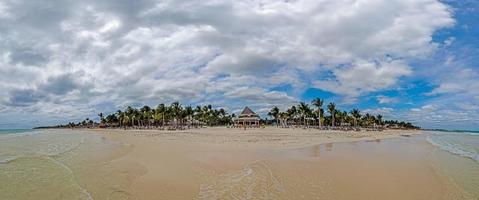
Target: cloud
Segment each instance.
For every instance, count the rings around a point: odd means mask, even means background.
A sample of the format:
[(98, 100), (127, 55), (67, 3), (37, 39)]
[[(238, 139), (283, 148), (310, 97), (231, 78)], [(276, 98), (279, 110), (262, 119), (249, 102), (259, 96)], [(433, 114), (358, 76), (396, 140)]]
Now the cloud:
[(239, 99), (243, 100), (247, 102), (251, 102), (256, 103), (260, 102), (266, 104), (274, 105), (281, 104), (289, 104), (296, 103), (299, 101), (283, 92), (273, 91), (267, 91), (261, 88), (252, 88), (242, 87), (225, 93), (224, 95), (226, 98)]
[(477, 124), (479, 115), (475, 110), (470, 108), (478, 107), (475, 105), (455, 105), (453, 106), (441, 104), (428, 104), (418, 108), (412, 108), (410, 113), (404, 113), (404, 118), (414, 122), (419, 122), (430, 127), (443, 127), (447, 128), (456, 127), (471, 127), (471, 124)]
[(464, 110), (479, 110), (479, 104), (475, 103), (476, 104), (472, 103), (458, 103), (457, 106)]
[[(363, 115), (365, 113), (369, 113), (373, 115), (382, 115), (387, 117), (391, 117), (395, 114), (393, 113), (394, 109), (393, 108), (385, 107), (381, 107), (383, 108), (368, 109), (364, 109), (366, 110), (362, 111)], [(394, 116), (393, 118), (395, 118)]]
[(395, 103), (399, 102), (399, 99), (394, 97), (390, 97), (382, 95), (380, 95), (376, 97), (377, 101), (381, 104), (384, 104)]
[(10, 95), (9, 104), (7, 105), (18, 106), (27, 106), (31, 104), (33, 104), (39, 101), (43, 98), (43, 96), (39, 94), (36, 94), (34, 90), (30, 90), (26, 89), (28, 90), (15, 90), (11, 91)]
[(9, 13), (7, 5), (3, 2), (0, 2), (0, 18), (5, 18), (9, 17), (10, 13)]
[(412, 108), (411, 111), (414, 112), (427, 112), (436, 111), (438, 110), (438, 106), (437, 105), (433, 105), (430, 104), (426, 105), (425, 105), (419, 108)]
[(456, 39), (455, 37), (450, 37), (444, 41), (444, 45), (447, 46), (451, 46), (454, 42)]
[(356, 97), (362, 94), (388, 88), (394, 85), (400, 77), (410, 75), (412, 72), (409, 66), (398, 60), (393, 61), (379, 62), (369, 62), (363, 61), (354, 63), (350, 66), (343, 68), (334, 69), (333, 72), (334, 79), (330, 80), (316, 81), (314, 85), (318, 88), (347, 96)]
[[(445, 4), (435, 0), (406, 1), (402, 0), (353, 1), (347, 0), (307, 0), (285, 1), (260, 0), (246, 1), (175, 1), (171, 0), (103, 1), (72, 1), (54, 0), (48, 1), (2, 0), (0, 5), (0, 104), (7, 110), (33, 111), (52, 118), (65, 113), (95, 112), (107, 106), (113, 110), (127, 104), (156, 103), (160, 101), (205, 102), (218, 102), (224, 105), (231, 103), (236, 107), (246, 103), (257, 105), (258, 110), (274, 104), (288, 105), (299, 100), (301, 90), (312, 86), (343, 95), (345, 99), (354, 99), (362, 95), (394, 87), (402, 77), (411, 75), (413, 69), (408, 65), (410, 59), (417, 59), (430, 55), (438, 46), (431, 38), (437, 30), (455, 25), (451, 9)], [(274, 90), (278, 85), (288, 85), (294, 87), (291, 93)]]
[(466, 67), (456, 62), (452, 63), (445, 66), (454, 66), (449, 69), (447, 74), (441, 74), (441, 76), (437, 76), (437, 80), (436, 81), (440, 82), (438, 87), (429, 93), (429, 95), (442, 94), (468, 94), (472, 96), (479, 93), (479, 73), (475, 69)]

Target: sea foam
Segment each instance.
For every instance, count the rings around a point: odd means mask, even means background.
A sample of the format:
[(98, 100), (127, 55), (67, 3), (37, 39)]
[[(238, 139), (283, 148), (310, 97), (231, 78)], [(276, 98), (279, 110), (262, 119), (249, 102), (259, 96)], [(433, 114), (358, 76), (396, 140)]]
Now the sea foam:
[(17, 157), (15, 156), (6, 156), (0, 155), (0, 164), (8, 164), (8, 163), (13, 161), (17, 159)]
[(458, 133), (452, 134), (436, 133), (428, 136), (427, 141), (431, 144), (441, 149), (460, 156), (472, 159), (479, 162), (479, 153), (476, 145), (479, 144), (479, 135)]

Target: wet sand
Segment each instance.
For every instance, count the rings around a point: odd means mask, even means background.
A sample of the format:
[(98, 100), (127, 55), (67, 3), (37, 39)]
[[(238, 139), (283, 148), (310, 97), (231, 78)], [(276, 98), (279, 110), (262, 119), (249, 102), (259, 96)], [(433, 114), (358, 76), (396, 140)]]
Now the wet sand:
[(0, 199), (11, 200), (62, 199), (134, 199), (130, 188), (132, 181), (146, 173), (146, 168), (134, 161), (122, 158), (130, 153), (133, 148), (116, 142), (112, 140), (108, 140), (104, 137), (78, 131), (64, 130), (44, 130), (31, 132), (25, 135), (12, 135), (0, 139), (0, 158), (5, 155), (8, 159), (0, 160)]
[[(110, 140), (117, 141), (131, 145), (131, 151), (114, 162), (134, 163), (144, 168), (144, 172), (132, 180), (128, 190), (134, 198), (143, 199), (419, 199), (475, 199), (447, 176), (442, 173), (433, 155), (437, 150), (427, 143), (419, 131), (349, 132), (320, 131), (316, 130), (270, 128), (249, 130), (218, 128), (171, 132), (165, 131), (146, 131), (98, 130), (92, 131)], [(414, 135), (408, 138), (400, 135)], [(127, 173), (130, 168), (124, 168)]]

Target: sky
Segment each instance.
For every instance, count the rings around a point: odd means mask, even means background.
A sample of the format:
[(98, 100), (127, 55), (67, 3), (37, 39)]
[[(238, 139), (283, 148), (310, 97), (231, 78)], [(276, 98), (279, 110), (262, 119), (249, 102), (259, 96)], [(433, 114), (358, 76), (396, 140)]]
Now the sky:
[(230, 112), (238, 112), (246, 105), (263, 114), (276, 105), (282, 110), (301, 101), (309, 102), (316, 97), (324, 98), (327, 103), (334, 101), (339, 109), (348, 110), (355, 108), (374, 114), (382, 114), (384, 118), (410, 121), (425, 128), (438, 128), (479, 130), (479, 2), (475, 0), (273, 0), (105, 0), (101, 1), (91, 0), (0, 0), (0, 128), (26, 128), (77, 121), (89, 117), (95, 119), (97, 113), (110, 113), (128, 106), (155, 105), (177, 101), (185, 105), (208, 104), (226, 109)]

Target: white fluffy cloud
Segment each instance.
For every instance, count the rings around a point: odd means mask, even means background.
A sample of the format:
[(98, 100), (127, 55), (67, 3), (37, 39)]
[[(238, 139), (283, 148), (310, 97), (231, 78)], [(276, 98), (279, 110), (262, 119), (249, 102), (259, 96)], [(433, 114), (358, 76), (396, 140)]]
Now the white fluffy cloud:
[(365, 113), (369, 113), (375, 115), (389, 116), (388, 117), (394, 116), (394, 110), (393, 108), (383, 107), (382, 108), (370, 109), (366, 109), (362, 112)]
[(379, 62), (367, 62), (363, 61), (350, 64), (352, 65), (342, 68), (337, 68), (332, 70), (334, 78), (333, 80), (323, 80), (315, 82), (315, 86), (338, 94), (342, 94), (346, 96), (356, 97), (362, 94), (388, 88), (394, 85), (399, 77), (403, 76), (410, 75), (412, 72), (409, 66), (398, 60), (393, 61)]
[(478, 122), (479, 114), (477, 113), (477, 109), (479, 105), (475, 104), (469, 104), (459, 103), (456, 105), (449, 105), (438, 102), (438, 104), (428, 104), (418, 108), (414, 108), (410, 110), (410, 112), (403, 113), (403, 117), (415, 122), (421, 122), (425, 125), (431, 127), (440, 127), (444, 128), (451, 127), (457, 127), (460, 129), (473, 129)]
[(8, 8), (4, 2), (0, 2), (0, 18), (5, 18), (9, 17), (10, 14), (9, 13)]
[(440, 84), (433, 91), (429, 93), (430, 95), (451, 94), (462, 95), (466, 95), (472, 97), (479, 94), (479, 72), (473, 68), (465, 66), (461, 63), (450, 61), (453, 63), (446, 63), (445, 66), (448, 70), (446, 71), (449, 73), (445, 73), (440, 76), (436, 76), (436, 81)]
[(145, 0), (129, 1), (92, 1), (52, 0), (48, 1), (0, 0), (0, 101), (1, 109), (13, 112), (20, 109), (53, 116), (67, 112), (71, 113), (92, 112), (105, 107), (113, 109), (129, 104), (148, 103), (177, 100), (184, 102), (219, 102), (224, 104), (234, 101), (257, 105), (258, 109), (274, 104), (290, 104), (298, 100), (298, 95), (272, 89), (279, 85), (290, 85), (297, 91), (311, 86), (353, 98), (371, 92), (393, 87), (401, 77), (410, 75), (413, 71), (408, 65), (408, 60), (427, 56), (438, 46), (430, 40), (435, 30), (454, 25), (451, 10), (438, 0), (296, 0), (292, 1), (258, 0), (223, 1), (212, 0), (202, 1)]
[(399, 102), (399, 98), (384, 96), (385, 95), (380, 95), (376, 97), (378, 102), (381, 104), (397, 103)]
[(446, 55), (439, 59), (441, 62), (435, 64), (437, 67), (433, 70), (428, 70), (424, 73), (435, 87), (432, 91), (425, 94), (429, 99), (426, 105), (416, 108), (411, 109), (411, 113), (405, 116), (413, 120), (425, 122), (430, 127), (436, 127), (441, 126), (444, 128), (455, 127), (458, 129), (472, 129), (476, 130), (479, 123), (479, 102), (477, 97), (479, 94), (479, 75), (478, 66), (469, 60), (475, 60), (477, 49), (467, 49), (467, 52), (463, 53), (459, 59), (454, 56), (447, 50)]

